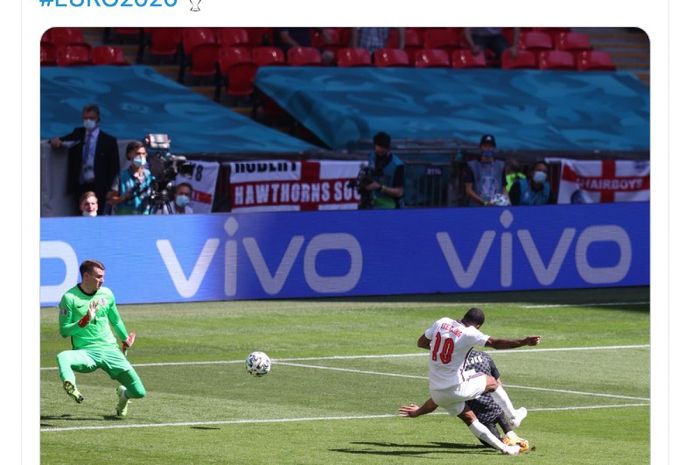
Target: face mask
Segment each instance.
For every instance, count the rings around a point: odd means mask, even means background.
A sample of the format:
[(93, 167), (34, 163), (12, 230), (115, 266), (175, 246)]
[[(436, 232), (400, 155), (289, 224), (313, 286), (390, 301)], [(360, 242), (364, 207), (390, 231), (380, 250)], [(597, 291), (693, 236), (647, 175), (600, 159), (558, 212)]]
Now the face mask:
[(143, 157), (139, 157), (141, 156), (133, 158), (132, 162), (134, 166), (138, 168), (142, 167), (146, 165), (146, 159)]
[(545, 172), (539, 171), (535, 171), (533, 174), (533, 181), (538, 184), (542, 184), (546, 181), (547, 175)]
[(84, 119), (83, 121), (83, 125), (85, 129), (90, 130), (94, 129), (96, 126), (96, 120), (92, 119)]
[(95, 217), (97, 216), (97, 211), (87, 212), (89, 211), (83, 211), (82, 214), (82, 216)]
[(493, 158), (495, 154), (495, 151), (493, 150), (486, 150), (482, 151), (482, 156), (486, 158)]
[(188, 196), (186, 195), (177, 195), (175, 201), (176, 205), (180, 207), (185, 207), (183, 206), (189, 205), (188, 204), (190, 200)]

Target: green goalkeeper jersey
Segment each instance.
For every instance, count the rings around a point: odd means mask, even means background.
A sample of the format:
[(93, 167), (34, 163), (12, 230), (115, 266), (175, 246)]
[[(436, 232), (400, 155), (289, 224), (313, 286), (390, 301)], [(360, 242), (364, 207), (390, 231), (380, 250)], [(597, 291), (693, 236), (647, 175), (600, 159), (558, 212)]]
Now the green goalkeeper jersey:
[[(64, 294), (59, 304), (59, 331), (62, 337), (71, 336), (73, 349), (85, 349), (114, 348), (117, 341), (110, 328), (110, 323), (122, 342), (129, 336), (118, 311), (112, 291), (104, 286), (99, 288), (93, 295), (85, 294), (77, 284)], [(88, 311), (88, 307), (91, 301), (98, 301), (95, 318), (82, 329), (78, 324), (81, 319)]]

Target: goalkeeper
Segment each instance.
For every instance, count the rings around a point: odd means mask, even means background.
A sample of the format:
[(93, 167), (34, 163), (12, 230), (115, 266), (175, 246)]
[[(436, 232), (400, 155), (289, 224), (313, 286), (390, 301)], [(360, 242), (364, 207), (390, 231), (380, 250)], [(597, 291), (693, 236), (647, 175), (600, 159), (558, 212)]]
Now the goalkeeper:
[[(108, 288), (103, 287), (105, 268), (103, 264), (96, 260), (85, 260), (80, 266), (81, 282), (66, 292), (59, 303), (59, 332), (62, 337), (71, 337), (72, 349), (60, 352), (57, 356), (59, 375), (63, 383), (63, 387), (67, 394), (80, 404), (84, 398), (77, 388), (75, 372), (89, 373), (101, 368), (113, 379), (117, 380), (120, 384), (117, 389), (118, 402), (116, 408), (116, 416), (126, 416), (129, 399), (142, 398), (146, 395), (146, 391), (138, 375), (126, 358), (126, 351), (134, 343), (135, 333), (128, 333), (117, 309), (113, 293)], [(110, 328), (110, 324), (122, 342), (120, 351), (115, 337)]]
[[(506, 445), (512, 445), (519, 444), (521, 453), (529, 450), (529, 444), (527, 440), (519, 437), (512, 429), (512, 427), (506, 419), (501, 409), (489, 393), (484, 393), (477, 398), (466, 401), (466, 403), (472, 410), (480, 422), (491, 431), (494, 436), (501, 439)], [(484, 352), (476, 350), (472, 348), (467, 355), (464, 366), (464, 371), (472, 370), (493, 376), (500, 383), (500, 373), (490, 355)], [(505, 434), (502, 438), (496, 426), (498, 424)], [(484, 441), (480, 441), (486, 445)]]

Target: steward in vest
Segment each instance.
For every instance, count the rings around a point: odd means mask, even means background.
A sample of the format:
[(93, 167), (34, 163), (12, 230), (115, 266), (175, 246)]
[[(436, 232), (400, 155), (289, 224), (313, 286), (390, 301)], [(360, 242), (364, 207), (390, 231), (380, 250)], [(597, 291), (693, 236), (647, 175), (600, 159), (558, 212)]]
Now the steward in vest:
[(549, 181), (547, 181), (547, 175), (548, 167), (545, 162), (540, 161), (535, 163), (530, 176), (526, 179), (520, 179), (514, 183), (509, 193), (510, 199), (512, 205), (536, 205), (555, 204), (556, 202)]
[(366, 193), (371, 194), (371, 204), (362, 208), (383, 209), (394, 209), (403, 207), (404, 185), (404, 163), (390, 151), (391, 138), (386, 132), (379, 132), (373, 137), (374, 151), (369, 154), (367, 171), (367, 175), (372, 179), (370, 183), (362, 183), (360, 188)]

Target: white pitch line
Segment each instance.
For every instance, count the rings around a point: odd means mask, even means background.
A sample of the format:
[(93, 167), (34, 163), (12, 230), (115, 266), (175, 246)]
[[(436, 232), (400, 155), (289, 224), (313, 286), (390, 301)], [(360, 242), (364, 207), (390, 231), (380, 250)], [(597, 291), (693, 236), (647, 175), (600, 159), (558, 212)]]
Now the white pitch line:
[(523, 305), (522, 308), (534, 309), (539, 308), (552, 308), (575, 307), (586, 307), (607, 306), (630, 305), (647, 305), (651, 303), (647, 301), (645, 302), (617, 302), (595, 303), (589, 303), (567, 304), (553, 304), (531, 305)]
[[(490, 351), (489, 355), (511, 353), (518, 354), (522, 354), (534, 352), (554, 352), (577, 351), (610, 350), (639, 349), (645, 349), (650, 348), (650, 344), (638, 345), (602, 346), (549, 348), (529, 349), (518, 349), (498, 350)], [(422, 357), (427, 356), (429, 352), (423, 352), (419, 353), (397, 354), (361, 355), (337, 356), (306, 357), (278, 359), (274, 358), (271, 360), (276, 363), (283, 362), (313, 361), (336, 360), (386, 359), (391, 358), (399, 358)], [(245, 360), (219, 360), (217, 361), (199, 361), (177, 362), (161, 362), (134, 364), (131, 366), (138, 367), (156, 367), (179, 366), (213, 365), (222, 364), (242, 364)], [(57, 370), (57, 367), (41, 367), (40, 370), (45, 371)]]
[[(157, 423), (95, 426), (57, 427), (41, 428), (39, 432), (61, 432), (94, 430), (170, 427), (224, 425), (251, 424), (283, 423), (294, 422), (325, 421), (378, 419), (402, 417), (397, 414), (380, 414), (378, 415), (344, 416), (318, 417), (290, 418), (270, 419), (249, 419), (184, 422)], [(529, 412), (546, 411), (564, 411), (594, 409), (623, 408), (636, 407), (648, 407), (650, 404), (621, 404), (617, 405), (599, 405), (568, 407), (548, 408), (534, 408), (528, 409)], [(447, 412), (438, 412), (437, 414), (447, 415)]]
[[(427, 380), (427, 376), (422, 376), (370, 371), (345, 368), (323, 366), (282, 362), (277, 363), (285, 366), (291, 366), (324, 370), (336, 371), (383, 376), (396, 377)], [(635, 397), (613, 394), (597, 393), (559, 389), (532, 387), (508, 384), (504, 385), (509, 388), (551, 392), (555, 392), (567, 394), (582, 395), (598, 397), (612, 398), (630, 400), (634, 400), (649, 401), (649, 398)]]

